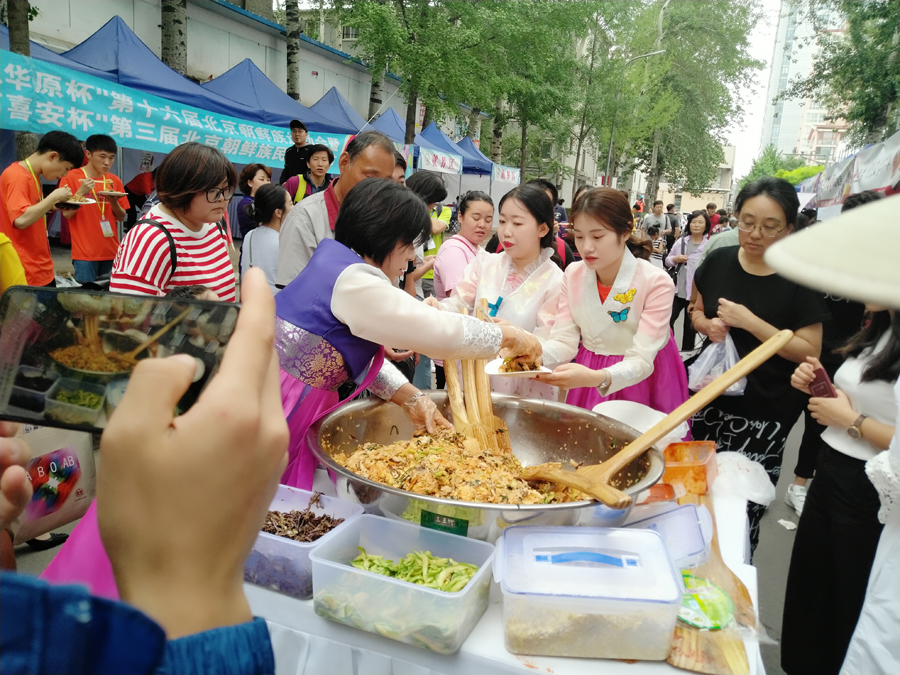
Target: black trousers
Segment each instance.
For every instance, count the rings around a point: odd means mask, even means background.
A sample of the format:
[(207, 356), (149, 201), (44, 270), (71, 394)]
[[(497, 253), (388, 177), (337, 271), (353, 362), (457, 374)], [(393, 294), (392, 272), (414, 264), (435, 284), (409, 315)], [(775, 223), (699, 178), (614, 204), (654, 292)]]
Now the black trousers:
[(781, 666), (790, 675), (816, 674), (821, 675), (838, 675), (862, 608), (872, 565), (883, 526), (878, 522), (879, 496), (864, 471), (865, 461), (851, 458), (825, 444), (819, 455), (815, 479), (811, 484), (797, 529), (788, 575), (782, 627)]
[(673, 301), (673, 307), (670, 322), (670, 328), (674, 328), (674, 325), (680, 313), (684, 310), (685, 314), (683, 326), (681, 351), (693, 351), (695, 344), (696, 332), (692, 324), (690, 315), (686, 311), (691, 300), (681, 298), (676, 295)]
[(436, 387), (438, 389), (446, 389), (446, 376), (445, 371), (443, 366), (435, 365)]
[[(798, 459), (794, 474), (798, 477), (808, 479), (813, 478), (820, 450), (825, 445), (821, 438), (821, 434), (826, 429), (812, 417), (807, 406), (804, 410), (804, 432), (798, 454)], [(840, 363), (823, 362), (823, 366), (832, 382), (839, 367)]]

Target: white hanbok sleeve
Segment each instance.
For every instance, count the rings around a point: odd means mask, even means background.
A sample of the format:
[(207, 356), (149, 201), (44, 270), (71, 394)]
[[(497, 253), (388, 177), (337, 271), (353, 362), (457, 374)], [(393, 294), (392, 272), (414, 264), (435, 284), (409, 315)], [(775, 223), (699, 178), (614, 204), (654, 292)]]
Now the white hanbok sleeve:
[(468, 309), (471, 313), (475, 306), (478, 286), (482, 271), (482, 261), (483, 255), (478, 254), (467, 265), (462, 278), (453, 289), (450, 296), (439, 302), (442, 310), (458, 313), (461, 309)]
[(562, 274), (558, 279), (552, 281), (545, 296), (545, 300), (538, 310), (536, 318), (536, 324), (533, 333), (538, 339), (545, 339), (549, 337), (556, 320), (560, 299), (560, 292), (564, 277)]
[[(571, 310), (570, 301), (571, 275), (567, 273), (563, 277), (561, 281), (552, 325), (546, 338), (541, 339), (543, 347), (543, 364), (551, 369), (563, 364), (571, 362), (576, 356), (581, 335), (581, 329), (574, 320)], [(536, 332), (536, 337), (543, 337)]]
[(499, 326), (456, 313), (440, 311), (416, 300), (407, 293), (394, 287), (380, 270), (368, 264), (360, 263), (348, 267), (339, 275), (334, 287), (331, 303), (331, 311), (337, 319), (349, 327), (353, 334), (377, 344), (398, 346), (438, 359), (490, 359), (499, 352), (503, 334)]
[(647, 300), (642, 308), (638, 328), (631, 345), (625, 352), (622, 361), (606, 368), (610, 378), (608, 387), (604, 387), (603, 394), (607, 395), (641, 382), (653, 373), (655, 359), (658, 353), (667, 343), (670, 338), (670, 329), (669, 324), (675, 292), (674, 285), (667, 275), (658, 274), (647, 287), (646, 295)]

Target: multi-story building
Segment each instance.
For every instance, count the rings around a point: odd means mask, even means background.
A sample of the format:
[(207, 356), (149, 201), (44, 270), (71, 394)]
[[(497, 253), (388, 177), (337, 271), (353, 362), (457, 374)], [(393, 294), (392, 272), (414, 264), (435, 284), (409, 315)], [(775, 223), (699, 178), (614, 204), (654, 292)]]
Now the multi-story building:
[[(817, 144), (819, 133), (831, 132), (840, 135), (847, 129), (843, 121), (825, 122), (826, 110), (819, 102), (812, 99), (775, 99), (788, 88), (791, 80), (808, 76), (816, 57), (817, 47), (814, 40), (813, 28), (808, 20), (804, 20), (804, 14), (808, 9), (804, 0), (782, 0), (771, 62), (760, 150), (771, 144), (783, 155), (807, 157), (812, 164), (833, 160), (835, 143), (831, 143), (831, 138), (824, 144)], [(826, 18), (825, 23), (828, 31), (839, 32), (843, 31), (843, 18), (835, 16)], [(815, 148), (822, 148), (822, 155)], [(827, 148), (833, 148), (830, 155)]]

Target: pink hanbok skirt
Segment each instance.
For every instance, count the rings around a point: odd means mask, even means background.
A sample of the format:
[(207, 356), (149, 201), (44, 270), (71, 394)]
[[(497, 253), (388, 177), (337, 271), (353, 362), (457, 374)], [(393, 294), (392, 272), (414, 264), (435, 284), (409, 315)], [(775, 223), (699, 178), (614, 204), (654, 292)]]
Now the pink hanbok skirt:
[[(686, 370), (671, 334), (669, 341), (658, 353), (655, 360), (653, 373), (647, 378), (640, 382), (604, 397), (593, 387), (572, 389), (567, 394), (566, 403), (590, 410), (599, 403), (609, 400), (625, 400), (643, 404), (655, 410), (668, 414), (674, 410), (689, 398)], [(575, 362), (595, 370), (602, 369), (622, 361), (624, 357), (620, 355), (603, 355), (592, 352), (580, 345)]]

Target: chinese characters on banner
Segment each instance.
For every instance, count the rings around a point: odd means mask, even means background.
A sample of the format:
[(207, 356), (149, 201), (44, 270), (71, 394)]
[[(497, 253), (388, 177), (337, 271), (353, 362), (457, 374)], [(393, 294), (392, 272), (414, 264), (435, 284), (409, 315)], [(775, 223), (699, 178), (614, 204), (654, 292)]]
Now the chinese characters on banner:
[(419, 146), (419, 169), (439, 172), (451, 174), (458, 174), (462, 173), (462, 156), (429, 149)]
[[(283, 165), (285, 151), (292, 145), (289, 130), (245, 121), (180, 104), (124, 86), (46, 62), (3, 50), (0, 71), (0, 128), (42, 134), (55, 129), (66, 131), (83, 140), (94, 134), (108, 134), (122, 147), (164, 153), (183, 143), (197, 142), (217, 148), (236, 164), (259, 162), (276, 168)], [(329, 171), (338, 173), (337, 159), (350, 138), (345, 135), (310, 133), (309, 142), (327, 145), (334, 153), (336, 159)]]
[(507, 182), (516, 184), (520, 184), (521, 174), (520, 169), (497, 164), (493, 164), (492, 171), (492, 181), (496, 181)]

